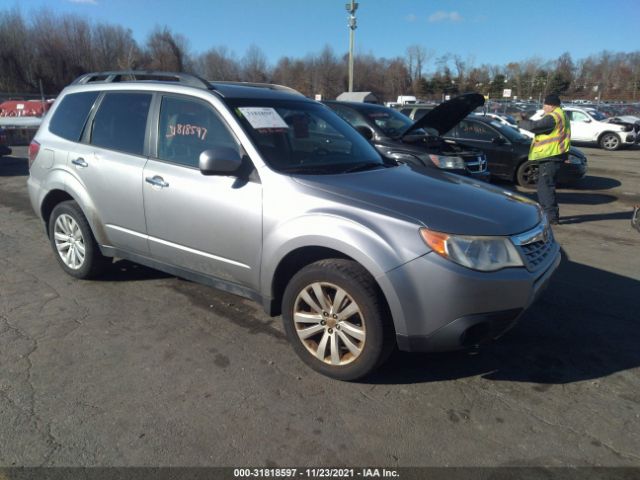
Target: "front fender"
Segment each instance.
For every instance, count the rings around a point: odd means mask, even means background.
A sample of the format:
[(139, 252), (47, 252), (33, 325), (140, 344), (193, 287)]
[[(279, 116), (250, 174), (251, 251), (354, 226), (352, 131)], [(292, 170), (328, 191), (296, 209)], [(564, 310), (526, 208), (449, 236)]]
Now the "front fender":
[[(397, 305), (397, 296), (394, 287), (387, 279), (386, 273), (428, 252), (428, 248), (420, 238), (418, 226), (407, 222), (389, 219), (393, 224), (384, 224), (380, 230), (374, 231), (371, 227), (347, 218), (326, 214), (309, 214), (288, 221), (275, 227), (265, 236), (263, 246), (263, 264), (261, 270), (260, 290), (264, 297), (271, 297), (274, 278), (277, 268), (289, 253), (305, 247), (322, 247), (337, 251), (351, 258), (363, 266), (376, 280), (389, 304)], [(400, 321), (396, 312), (391, 308), (395, 323)]]

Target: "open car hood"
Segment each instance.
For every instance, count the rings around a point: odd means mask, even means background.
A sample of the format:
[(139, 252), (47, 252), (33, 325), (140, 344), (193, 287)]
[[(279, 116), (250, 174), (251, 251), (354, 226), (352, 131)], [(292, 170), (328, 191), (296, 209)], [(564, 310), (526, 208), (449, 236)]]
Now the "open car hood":
[(449, 131), (473, 111), (484, 104), (484, 98), (481, 94), (475, 93), (468, 93), (456, 97), (439, 105), (432, 110), (405, 130), (400, 136), (404, 136), (420, 128), (430, 128), (436, 130), (441, 136)]

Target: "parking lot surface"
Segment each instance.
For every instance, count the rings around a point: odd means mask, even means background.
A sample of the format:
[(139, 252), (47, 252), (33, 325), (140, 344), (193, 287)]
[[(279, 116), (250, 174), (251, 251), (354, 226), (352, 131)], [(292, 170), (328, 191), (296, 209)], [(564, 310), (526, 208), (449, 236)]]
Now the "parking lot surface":
[(564, 250), (563, 261), (546, 292), (505, 337), (473, 354), (466, 352), (424, 355), (396, 353), (376, 375), (360, 383), (341, 383), (316, 374), (299, 361), (285, 339), (280, 318), (268, 318), (256, 303), (123, 261), (116, 261), (107, 276), (97, 281), (78, 281), (64, 274), (57, 264), (40, 223), (31, 209), (25, 184), (28, 173), (25, 147), (14, 147), (14, 157), (0, 158), (0, 466), (142, 466), (146, 465), (197, 466), (370, 466), (452, 466), (577, 465), (640, 466), (640, 234), (630, 227), (631, 206), (640, 202), (640, 149), (607, 152), (585, 147), (591, 172), (578, 187), (558, 190), (563, 224), (553, 229)]

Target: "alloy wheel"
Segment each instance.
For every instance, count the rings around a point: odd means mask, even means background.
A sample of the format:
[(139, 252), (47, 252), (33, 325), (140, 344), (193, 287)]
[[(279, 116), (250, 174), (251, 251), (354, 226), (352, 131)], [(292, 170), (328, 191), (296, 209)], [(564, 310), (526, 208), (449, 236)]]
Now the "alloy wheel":
[(363, 350), (366, 339), (365, 319), (359, 306), (347, 291), (333, 284), (325, 282), (316, 282), (305, 287), (296, 297), (293, 318), (297, 335), (309, 353), (322, 362), (335, 366), (347, 365), (356, 360)]
[(54, 227), (54, 240), (57, 251), (64, 264), (68, 267), (74, 270), (81, 268), (84, 263), (86, 252), (84, 238), (78, 224), (73, 217), (67, 214), (62, 214), (57, 217)]
[(603, 138), (602, 143), (603, 147), (608, 150), (615, 150), (618, 146), (619, 145), (619, 141), (618, 137), (614, 134), (608, 134)]

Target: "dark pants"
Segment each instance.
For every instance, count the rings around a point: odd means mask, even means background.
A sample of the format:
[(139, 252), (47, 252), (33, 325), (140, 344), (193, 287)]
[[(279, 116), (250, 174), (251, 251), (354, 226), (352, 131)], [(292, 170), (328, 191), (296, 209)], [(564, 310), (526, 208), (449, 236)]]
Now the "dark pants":
[(559, 218), (559, 209), (556, 197), (556, 184), (557, 174), (563, 160), (545, 160), (539, 161), (539, 171), (537, 187), (537, 191), (538, 201), (541, 205), (547, 217), (550, 222), (557, 222)]

